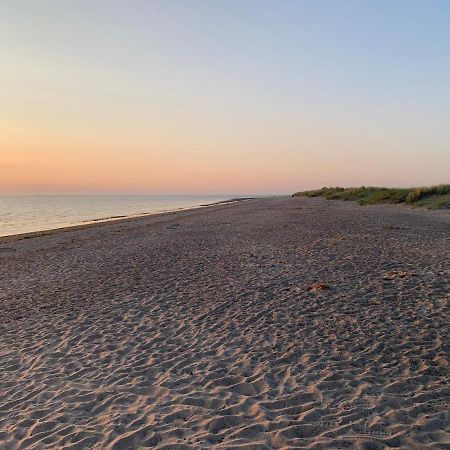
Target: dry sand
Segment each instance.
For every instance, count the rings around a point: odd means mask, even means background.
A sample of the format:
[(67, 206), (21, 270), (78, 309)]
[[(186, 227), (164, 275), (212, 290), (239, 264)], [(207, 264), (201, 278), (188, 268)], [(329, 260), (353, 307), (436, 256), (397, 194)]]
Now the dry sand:
[(258, 200), (133, 220), (22, 240), (0, 239), (0, 448), (5, 449), (28, 448), (193, 448), (240, 449), (289, 448), (450, 448), (449, 320), (449, 278), (450, 214), (388, 206), (359, 207), (350, 203), (330, 202), (320, 199), (283, 199)]

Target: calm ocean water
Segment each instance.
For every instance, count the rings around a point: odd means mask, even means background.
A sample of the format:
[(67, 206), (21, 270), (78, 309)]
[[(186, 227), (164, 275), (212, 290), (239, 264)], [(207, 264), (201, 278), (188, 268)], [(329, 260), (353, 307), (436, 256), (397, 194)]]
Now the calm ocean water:
[(207, 204), (239, 197), (233, 196), (208, 195), (204, 196), (182, 195), (175, 196), (163, 195), (35, 195), (31, 196), (19, 195), (2, 195), (0, 199), (0, 236), (29, 232), (46, 230), (61, 227), (80, 224), (101, 219), (113, 218), (119, 216), (130, 216), (158, 212)]

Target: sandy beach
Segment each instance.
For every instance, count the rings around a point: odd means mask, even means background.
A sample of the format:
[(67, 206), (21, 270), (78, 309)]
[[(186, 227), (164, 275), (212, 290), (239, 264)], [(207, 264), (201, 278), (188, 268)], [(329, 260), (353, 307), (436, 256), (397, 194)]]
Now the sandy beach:
[(450, 448), (449, 318), (450, 286), (450, 212), (421, 210), (395, 206), (364, 206), (315, 198), (277, 198), (246, 201), (98, 225), (24, 239), (0, 238), (0, 449), (125, 449), (142, 448), (175, 449), (286, 449), (290, 448), (439, 449)]

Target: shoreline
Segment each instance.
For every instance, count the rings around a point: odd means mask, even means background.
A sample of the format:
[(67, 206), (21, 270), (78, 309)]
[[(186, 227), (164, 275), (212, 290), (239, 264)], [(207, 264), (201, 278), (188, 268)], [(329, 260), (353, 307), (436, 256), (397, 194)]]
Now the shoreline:
[(216, 206), (225, 205), (265, 198), (263, 197), (246, 197), (244, 198), (232, 198), (228, 200), (221, 200), (221, 201), (193, 206), (176, 208), (167, 210), (151, 212), (133, 215), (122, 215), (105, 218), (101, 218), (83, 221), (76, 224), (47, 229), (0, 236), (0, 244), (5, 243), (29, 239), (66, 232), (82, 230), (88, 228), (107, 225), (113, 223), (118, 223), (158, 216), (169, 215), (185, 211), (201, 209)]

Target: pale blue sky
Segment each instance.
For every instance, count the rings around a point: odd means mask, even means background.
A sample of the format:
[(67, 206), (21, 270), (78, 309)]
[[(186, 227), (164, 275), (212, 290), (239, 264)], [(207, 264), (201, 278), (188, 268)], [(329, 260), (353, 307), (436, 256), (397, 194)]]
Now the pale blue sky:
[(0, 184), (0, 192), (27, 190), (145, 192), (283, 192), (325, 185), (419, 185), (450, 181), (450, 1), (39, 1), (0, 1), (0, 129), (0, 164), (11, 175)]

